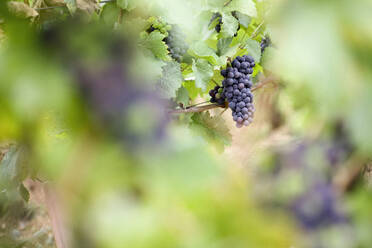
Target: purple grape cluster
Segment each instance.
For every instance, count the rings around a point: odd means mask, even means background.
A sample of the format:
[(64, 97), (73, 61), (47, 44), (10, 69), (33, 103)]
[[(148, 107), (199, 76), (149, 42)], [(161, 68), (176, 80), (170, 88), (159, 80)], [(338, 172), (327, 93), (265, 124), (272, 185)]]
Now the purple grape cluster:
[(251, 91), (252, 84), (251, 75), (253, 72), (253, 67), (256, 65), (254, 60), (251, 56), (245, 55), (241, 57), (239, 56), (234, 59), (232, 63), (232, 67), (228, 67), (221, 71), (221, 75), (225, 78), (222, 83), (224, 89), (221, 95), (225, 96), (229, 104), (229, 107), (232, 111), (233, 120), (236, 122), (236, 126), (239, 128), (250, 125), (252, 123), (255, 110), (253, 103), (253, 95)]
[(326, 226), (338, 224), (345, 224), (347, 221), (347, 217), (344, 212), (340, 209), (340, 205), (336, 196), (336, 192), (330, 184), (319, 183), (321, 184), (316, 184), (310, 188), (303, 194), (296, 198), (292, 206), (292, 211), (296, 218), (304, 228), (308, 230), (312, 230)]
[(209, 91), (210, 98), (211, 96), (210, 102), (215, 103), (219, 103), (217, 104), (223, 105), (225, 104), (226, 98), (223, 91), (223, 87), (217, 85), (214, 89), (213, 89)]
[(271, 45), (271, 41), (269, 37), (264, 37), (261, 41), (260, 45), (261, 49), (261, 53), (263, 53), (265, 49)]

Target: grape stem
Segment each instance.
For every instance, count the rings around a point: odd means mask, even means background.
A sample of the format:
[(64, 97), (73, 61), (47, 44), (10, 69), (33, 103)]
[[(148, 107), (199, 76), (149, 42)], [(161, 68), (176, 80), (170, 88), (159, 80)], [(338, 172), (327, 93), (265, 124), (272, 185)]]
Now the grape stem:
[(253, 32), (254, 33), (252, 33), (250, 38), (252, 39), (256, 37), (260, 28), (261, 28), (264, 23), (264, 21), (262, 21)]
[[(211, 109), (220, 108), (227, 108), (227, 106), (226, 105), (222, 105), (215, 103), (202, 106), (196, 106), (200, 104), (206, 103), (207, 102), (202, 102), (204, 103), (201, 103), (186, 107), (185, 109), (180, 109), (170, 110), (169, 113), (174, 114), (190, 113), (194, 113), (203, 112)], [(270, 76), (262, 80), (255, 86), (251, 89), (252, 92), (263, 87), (268, 84), (271, 83), (275, 84), (276, 80), (273, 76)]]
[(227, 1), (224, 5), (224, 7), (228, 6), (232, 1), (233, 0), (231, 0)]

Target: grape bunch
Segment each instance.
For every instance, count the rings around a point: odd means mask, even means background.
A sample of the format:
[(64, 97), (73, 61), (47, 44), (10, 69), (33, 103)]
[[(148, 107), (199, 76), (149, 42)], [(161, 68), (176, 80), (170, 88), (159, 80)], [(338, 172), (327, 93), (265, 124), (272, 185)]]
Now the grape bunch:
[(222, 83), (224, 90), (223, 88), (222, 96), (225, 96), (229, 104), (229, 107), (232, 111), (233, 120), (236, 122), (236, 126), (239, 128), (250, 125), (252, 123), (255, 110), (253, 103), (253, 95), (251, 91), (252, 84), (251, 75), (249, 75), (253, 73), (253, 67), (256, 65), (254, 60), (251, 56), (245, 55), (241, 57), (239, 56), (234, 59), (232, 63), (232, 67), (228, 67), (221, 71), (221, 75), (225, 78)]
[(223, 87), (217, 85), (214, 89), (210, 90), (209, 92), (210, 98), (211, 96), (210, 102), (215, 103), (217, 103), (221, 105), (224, 105), (226, 100), (223, 90)]
[[(215, 31), (218, 33), (220, 33), (221, 29), (221, 26), (223, 22), (222, 23), (222, 18), (221, 14), (217, 12), (218, 13), (214, 13), (211, 19), (210, 24), (217, 19), (218, 21), (217, 25), (215, 27)], [(232, 11), (234, 12), (231, 12), (234, 17), (239, 21), (236, 14), (236, 11)], [(239, 24), (237, 31), (240, 30), (240, 26)], [(237, 34), (237, 33), (235, 33), (234, 35), (236, 38)]]
[(269, 37), (264, 37), (261, 41), (260, 45), (261, 47), (261, 53), (263, 53), (265, 49), (271, 45), (271, 41)]
[(179, 62), (181, 62), (184, 55), (187, 51), (188, 49), (188, 45), (185, 41), (185, 37), (180, 28), (175, 25), (172, 25), (170, 30), (168, 33), (168, 37), (164, 38), (164, 42), (168, 45), (168, 50), (172, 58)]

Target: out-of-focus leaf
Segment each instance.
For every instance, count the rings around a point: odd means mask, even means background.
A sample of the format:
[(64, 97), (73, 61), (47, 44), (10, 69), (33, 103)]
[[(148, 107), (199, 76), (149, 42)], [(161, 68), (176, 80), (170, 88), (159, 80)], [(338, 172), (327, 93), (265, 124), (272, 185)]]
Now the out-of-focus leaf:
[(24, 18), (33, 18), (38, 16), (39, 15), (38, 12), (26, 4), (22, 2), (21, 2), (12, 1), (8, 3), (8, 6), (11, 12), (12, 12), (18, 16)]
[(112, 26), (117, 22), (120, 11), (120, 9), (113, 3), (107, 3), (102, 9), (100, 15), (104, 22), (105, 23)]
[(254, 0), (232, 0), (225, 8), (225, 10), (230, 11), (238, 11), (242, 13), (243, 14), (253, 17), (257, 16), (257, 13), (255, 3), (252, 1)]
[(167, 46), (163, 40), (165, 37), (165, 35), (156, 30), (157, 31), (154, 31), (149, 34), (145, 32), (142, 33), (141, 38), (141, 45), (149, 50), (153, 53), (155, 57), (165, 60), (169, 60)]
[(9, 150), (5, 155), (0, 163), (0, 188), (4, 189), (16, 186), (24, 180), (28, 172), (28, 171), (22, 158), (22, 150), (15, 146), (11, 146)]
[(201, 88), (203, 92), (204, 91), (206, 90), (206, 87), (213, 75), (213, 68), (206, 60), (202, 59), (197, 59), (199, 60), (193, 60), (192, 68), (195, 76), (195, 81), (196, 87)]
[(229, 13), (223, 13), (222, 16), (222, 26), (221, 33), (222, 37), (232, 37), (236, 33), (239, 26), (239, 23), (237, 19)]
[(161, 79), (160, 78), (159, 86), (161, 95), (168, 98), (176, 97), (176, 92), (178, 88), (182, 85), (183, 77), (182, 79), (182, 74), (180, 69), (180, 65), (176, 62), (169, 62), (164, 66), (163, 67), (163, 75)]
[(71, 13), (73, 14), (73, 12), (74, 14), (77, 8), (77, 4), (76, 0), (64, 0), (64, 1), (70, 12)]
[(129, 11), (135, 8), (137, 6), (135, 5), (136, 1), (134, 0), (117, 0), (117, 5), (121, 8)]
[(224, 146), (231, 144), (232, 138), (228, 128), (227, 128), (225, 120), (220, 116), (216, 116), (212, 117), (208, 111), (204, 113), (195, 113), (192, 117), (192, 122), (189, 126), (198, 132), (199, 132), (208, 140), (212, 143), (214, 143), (219, 151), (223, 151)]
[(19, 192), (22, 197), (24, 200), (24, 201), (28, 202), (30, 197), (30, 193), (29, 192), (25, 187), (22, 182), (19, 187)]

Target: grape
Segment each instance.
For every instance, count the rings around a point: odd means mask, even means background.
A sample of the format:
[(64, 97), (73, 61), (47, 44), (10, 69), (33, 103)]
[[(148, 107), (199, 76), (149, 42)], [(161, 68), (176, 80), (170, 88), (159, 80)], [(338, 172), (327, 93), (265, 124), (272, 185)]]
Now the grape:
[(215, 88), (209, 91), (209, 94), (211, 98), (210, 101), (212, 103), (217, 103), (221, 105), (224, 105), (225, 103), (225, 96), (228, 95), (227, 91), (222, 87), (217, 85)]
[(224, 76), (224, 83), (230, 86), (223, 88), (223, 92), (226, 97), (227, 102), (229, 107), (232, 111), (233, 120), (236, 122), (236, 126), (239, 128), (243, 126), (247, 126), (251, 124), (253, 120), (252, 118), (255, 110), (252, 103), (253, 96), (250, 89), (252, 87), (252, 83), (251, 78), (249, 74), (253, 73), (253, 68), (255, 65), (254, 59), (251, 56), (245, 55), (243, 57), (237, 56), (232, 62), (230, 66), (223, 70), (221, 70), (221, 75)]
[(260, 45), (261, 47), (261, 53), (263, 53), (265, 49), (271, 45), (271, 41), (269, 37), (264, 37), (261, 41)]
[(324, 226), (346, 222), (346, 218), (343, 213), (339, 210), (335, 192), (331, 185), (327, 184), (319, 184), (313, 186), (306, 192), (298, 197), (293, 203), (292, 210), (294, 214), (304, 228), (309, 229), (315, 229)]

